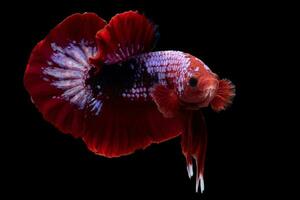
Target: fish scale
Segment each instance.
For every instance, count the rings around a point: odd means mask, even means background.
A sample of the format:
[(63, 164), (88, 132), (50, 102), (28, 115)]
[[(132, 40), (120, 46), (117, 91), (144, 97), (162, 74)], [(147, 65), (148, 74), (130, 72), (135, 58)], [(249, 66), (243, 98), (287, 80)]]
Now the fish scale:
[[(189, 59), (185, 53), (178, 51), (157, 51), (139, 55), (133, 58), (134, 62), (132, 63), (137, 63), (139, 65), (135, 71), (135, 78), (133, 81), (133, 87), (122, 92), (121, 96), (125, 98), (133, 101), (140, 100), (151, 100), (150, 94), (153, 86), (157, 84), (168, 86), (172, 85), (180, 89), (182, 85), (182, 79), (176, 79), (176, 74), (184, 68), (187, 68), (189, 65)], [(140, 76), (151, 76), (150, 82)]]
[[(87, 75), (89, 71), (94, 69), (91, 65), (87, 65), (88, 60), (88, 56), (92, 56), (96, 54), (87, 54), (81, 50), (87, 46), (82, 45), (84, 42), (78, 44), (73, 42), (65, 48), (59, 46), (55, 44), (51, 45), (53, 49), (57, 53), (52, 56), (52, 60), (48, 60), (49, 66), (43, 68), (43, 73), (46, 78), (51, 77), (50, 81), (52, 85), (65, 92), (60, 97), (75, 105), (80, 109), (91, 107), (90, 111), (94, 112), (94, 107), (89, 105), (92, 98), (98, 101), (109, 98), (120, 98), (126, 101), (132, 101), (133, 103), (137, 101), (152, 101), (150, 94), (153, 86), (157, 84), (176, 87), (178, 92), (182, 91), (183, 80), (182, 78), (176, 79), (178, 74), (184, 74), (188, 67), (190, 62), (187, 54), (179, 51), (159, 51), (146, 53), (135, 56), (131, 58), (127, 61), (112, 65), (106, 65), (102, 67), (108, 69), (117, 69), (107, 73), (102, 73), (101, 69), (97, 77)], [(115, 77), (116, 75), (116, 70), (122, 70), (122, 68), (132, 68), (133, 73), (129, 75), (121, 72), (120, 77)], [(122, 77), (123, 79), (125, 75), (124, 84), (122, 81), (120, 84), (123, 88), (118, 88), (115, 84)], [(108, 84), (100, 83), (98, 79), (107, 79), (107, 78), (111, 79)], [(104, 91), (118, 89), (117, 96)], [(88, 82), (89, 77), (96, 79), (95, 82)], [(75, 88), (79, 92), (75, 98), (73, 90), (74, 92)], [(52, 62), (59, 64), (55, 67), (53, 66)], [(132, 87), (123, 87), (125, 85), (129, 85)], [(81, 85), (79, 91), (77, 85)], [(91, 92), (91, 88), (94, 88), (94, 92)], [(84, 101), (80, 101), (77, 99), (85, 99)], [(76, 71), (74, 68), (76, 65)]]
[(158, 51), (141, 54), (120, 63), (102, 66), (98, 75), (95, 76), (91, 75), (92, 81), (87, 84), (93, 88), (95, 88), (95, 95), (97, 95), (101, 92), (100, 98), (122, 98), (127, 101), (152, 101), (150, 94), (153, 86), (157, 84), (179, 88), (179, 92), (183, 84), (182, 79), (176, 79), (176, 75), (184, 68), (189, 67), (189, 59), (186, 53), (178, 51)]
[(154, 143), (159, 143), (181, 135), (181, 148), (187, 164), (187, 171), (190, 178), (194, 175), (193, 160), (195, 160), (196, 190), (204, 191), (204, 167), (207, 138), (207, 134), (204, 118), (200, 108), (211, 106), (214, 111), (222, 111), (230, 105), (235, 94), (234, 85), (228, 80), (224, 79), (220, 80), (202, 61), (192, 55), (178, 51), (161, 51), (151, 52), (155, 45), (158, 34), (157, 27), (144, 16), (134, 11), (128, 11), (114, 16), (108, 24), (94, 13), (74, 14), (68, 17), (58, 25), (40, 42), (33, 48), (24, 76), (24, 84), (30, 95), (32, 101), (43, 115), (45, 119), (54, 125), (62, 132), (81, 138), (93, 153), (107, 157), (116, 157), (130, 154), (139, 149), (143, 149)]

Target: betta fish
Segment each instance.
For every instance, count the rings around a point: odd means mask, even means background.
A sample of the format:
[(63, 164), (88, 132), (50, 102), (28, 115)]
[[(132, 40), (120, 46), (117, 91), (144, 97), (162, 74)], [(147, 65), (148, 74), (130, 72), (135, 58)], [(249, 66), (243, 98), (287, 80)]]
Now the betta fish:
[(152, 51), (158, 36), (157, 27), (143, 15), (135, 11), (128, 11), (114, 16), (108, 23), (94, 13), (74, 14), (68, 17), (59, 24), (42, 40), (32, 50), (24, 75), (24, 84), (34, 104), (42, 114), (44, 118), (62, 132), (83, 140), (89, 150), (98, 155), (109, 157), (117, 157), (130, 154), (139, 149), (144, 149), (153, 143), (159, 143), (180, 136), (182, 151), (187, 163), (188, 176), (192, 178), (194, 169), (196, 173), (196, 193), (199, 187), (202, 193), (204, 189), (203, 175), (207, 141), (207, 134), (205, 122), (201, 109), (209, 106), (216, 112), (226, 109), (230, 105), (235, 94), (234, 86), (228, 79), (221, 79), (206, 65), (199, 59), (190, 54), (179, 51), (170, 50), (166, 51)]

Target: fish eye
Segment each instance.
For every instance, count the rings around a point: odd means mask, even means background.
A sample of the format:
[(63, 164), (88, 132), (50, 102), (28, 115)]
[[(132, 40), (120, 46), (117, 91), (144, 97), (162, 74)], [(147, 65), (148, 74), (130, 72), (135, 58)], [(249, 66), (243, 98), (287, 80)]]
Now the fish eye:
[(197, 85), (198, 80), (194, 77), (191, 77), (189, 80), (189, 85), (192, 87), (198, 86)]

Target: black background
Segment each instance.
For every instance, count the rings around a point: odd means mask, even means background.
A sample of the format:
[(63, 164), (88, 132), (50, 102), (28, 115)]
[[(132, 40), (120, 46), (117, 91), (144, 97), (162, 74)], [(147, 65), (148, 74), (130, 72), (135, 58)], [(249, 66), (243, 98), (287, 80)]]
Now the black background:
[[(271, 157), (258, 149), (264, 145), (262, 133), (269, 134), (264, 128), (256, 128), (263, 124), (264, 112), (256, 112), (258, 104), (264, 104), (265, 98), (259, 98), (261, 86), (259, 88), (260, 75), (265, 69), (258, 67), (263, 64), (262, 57), (267, 55), (262, 53), (269, 42), (267, 35), (263, 30), (273, 22), (268, 17), (262, 18), (267, 8), (259, 4), (220, 3), (212, 1), (208, 3), (186, 0), (182, 1), (114, 0), (54, 0), (48, 1), (13, 3), (8, 7), (8, 11), (3, 18), (3, 25), (9, 47), (6, 66), (11, 76), (2, 78), (9, 87), (4, 87), (9, 105), (3, 110), (9, 110), (4, 122), (9, 128), (2, 133), (9, 138), (1, 140), (5, 151), (7, 171), (6, 185), (15, 190), (10, 195), (19, 194), (27, 196), (53, 195), (60, 198), (62, 192), (67, 195), (87, 195), (85, 199), (99, 199), (107, 195), (111, 198), (119, 195), (123, 198), (154, 196), (158, 198), (164, 195), (181, 199), (216, 199), (220, 198), (239, 199), (255, 196), (259, 193), (267, 190), (268, 184), (264, 181), (269, 178), (270, 170), (262, 164)], [(130, 9), (142, 12), (159, 26), (160, 36), (156, 50), (178, 50), (190, 53), (200, 58), (216, 73), (222, 78), (229, 78), (236, 86), (236, 97), (231, 107), (226, 112), (214, 113), (209, 109), (204, 110), (208, 128), (208, 147), (205, 178), (205, 194), (195, 194), (195, 180), (190, 181), (187, 175), (185, 161), (180, 149), (180, 137), (148, 148), (128, 156), (112, 159), (97, 156), (88, 151), (81, 140), (62, 134), (51, 125), (43, 120), (41, 115), (30, 101), (29, 97), (23, 86), (23, 74), (32, 48), (46, 36), (48, 32), (66, 17), (75, 12), (96, 12), (99, 16), (108, 21), (113, 15)]]

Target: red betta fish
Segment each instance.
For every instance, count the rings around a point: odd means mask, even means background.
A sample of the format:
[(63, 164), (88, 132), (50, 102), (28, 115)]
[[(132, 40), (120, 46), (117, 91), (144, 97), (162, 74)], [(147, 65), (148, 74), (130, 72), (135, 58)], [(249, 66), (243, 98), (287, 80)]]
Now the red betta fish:
[(230, 104), (235, 93), (233, 84), (228, 80), (220, 79), (199, 59), (189, 54), (178, 51), (161, 51), (151, 52), (157, 38), (156, 26), (144, 16), (134, 11), (129, 11), (114, 16), (108, 24), (94, 13), (74, 14), (68, 17), (54, 28), (46, 37), (35, 46), (31, 54), (25, 73), (24, 82), (33, 102), (42, 114), (44, 118), (64, 133), (70, 134), (76, 138), (82, 138), (90, 151), (106, 157), (116, 157), (131, 154), (136, 150), (148, 147), (152, 143), (159, 143), (181, 135), (181, 142), (182, 150), (187, 162), (187, 169), (190, 179), (193, 174), (193, 158), (196, 164), (196, 192), (200, 185), (201, 193), (204, 189), (203, 174), (207, 140), (207, 134), (203, 115), (200, 109), (209, 106), (215, 111), (222, 111)]

